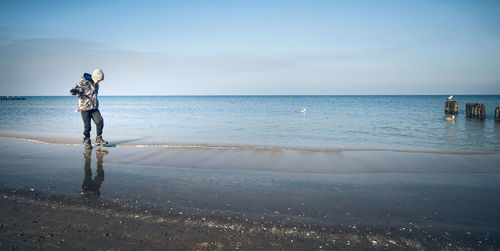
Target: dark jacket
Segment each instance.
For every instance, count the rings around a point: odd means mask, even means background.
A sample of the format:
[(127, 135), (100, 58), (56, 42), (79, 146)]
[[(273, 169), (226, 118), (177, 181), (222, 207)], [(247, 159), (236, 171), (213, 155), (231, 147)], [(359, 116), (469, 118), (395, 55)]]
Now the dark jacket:
[(99, 104), (97, 97), (98, 93), (99, 85), (94, 83), (92, 79), (90, 74), (84, 73), (80, 82), (73, 87), (70, 91), (70, 95), (78, 95), (79, 103), (79, 109), (81, 110), (88, 111), (94, 109), (98, 109)]

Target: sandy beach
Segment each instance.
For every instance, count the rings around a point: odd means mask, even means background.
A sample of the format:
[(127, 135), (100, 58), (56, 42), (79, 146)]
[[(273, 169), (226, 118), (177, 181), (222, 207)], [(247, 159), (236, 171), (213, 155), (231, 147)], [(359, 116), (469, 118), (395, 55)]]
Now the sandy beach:
[(0, 2), (0, 228), (0, 250), (386, 250), (500, 250), (500, 1), (110, 1), (4, 1)]
[(498, 249), (500, 239), (499, 220), (496, 213), (500, 207), (499, 171), (496, 165), (500, 159), (500, 154), (477, 154), (473, 155), (433, 153), (378, 151), (342, 151), (250, 150), (225, 148), (127, 147), (96, 148), (87, 152), (80, 146), (51, 144), (2, 138), (0, 175), (2, 215), (1, 249), (62, 248), (94, 249), (98, 248), (195, 250), (272, 249), (296, 250), (313, 249)]

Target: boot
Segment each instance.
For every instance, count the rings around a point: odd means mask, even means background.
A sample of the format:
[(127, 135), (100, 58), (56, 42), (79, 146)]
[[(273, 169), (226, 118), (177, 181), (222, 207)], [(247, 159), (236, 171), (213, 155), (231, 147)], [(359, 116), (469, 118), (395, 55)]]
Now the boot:
[(106, 145), (109, 143), (101, 138), (103, 137), (101, 136), (97, 136), (95, 141), (97, 145)]
[(90, 138), (84, 138), (83, 142), (85, 149), (92, 149), (91, 141)]

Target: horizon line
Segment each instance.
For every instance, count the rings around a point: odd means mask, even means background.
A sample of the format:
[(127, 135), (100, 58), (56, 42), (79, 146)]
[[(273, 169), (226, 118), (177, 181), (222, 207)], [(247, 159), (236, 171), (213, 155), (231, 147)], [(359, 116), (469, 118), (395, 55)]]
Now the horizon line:
[[(447, 96), (451, 95), (456, 96), (496, 96), (500, 95), (500, 94), (164, 94), (166, 95), (158, 94), (111, 94), (107, 95), (99, 95), (99, 97), (164, 97), (168, 96), (173, 97), (179, 96), (178, 97), (212, 96), (216, 97), (221, 96)], [(73, 96), (68, 94), (69, 95), (0, 95), (0, 97), (60, 97)]]

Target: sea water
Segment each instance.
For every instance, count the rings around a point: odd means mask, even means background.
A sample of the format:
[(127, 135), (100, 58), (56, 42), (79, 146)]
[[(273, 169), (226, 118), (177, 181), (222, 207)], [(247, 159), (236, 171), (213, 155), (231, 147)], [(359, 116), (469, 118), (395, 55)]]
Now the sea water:
[[(477, 153), (500, 151), (500, 123), (494, 121), (494, 108), (500, 106), (500, 95), (464, 96), (455, 96), (454, 100), (459, 102), (459, 114), (454, 121), (445, 121), (444, 106), (447, 96), (440, 95), (392, 96), (375, 96), (103, 96), (99, 97), (100, 110), (105, 122), (103, 138), (111, 142), (135, 142), (142, 145), (163, 145), (256, 148), (286, 148), (306, 150), (375, 150)], [(51, 136), (73, 141), (82, 139), (83, 123), (77, 110), (77, 98), (72, 96), (62, 97), (26, 97), (22, 100), (0, 102), (0, 136), (34, 138)], [(486, 120), (466, 119), (465, 106), (466, 102), (487, 104)], [(92, 139), (95, 135), (95, 125), (92, 124)], [(305, 108), (306, 113), (299, 112)]]

